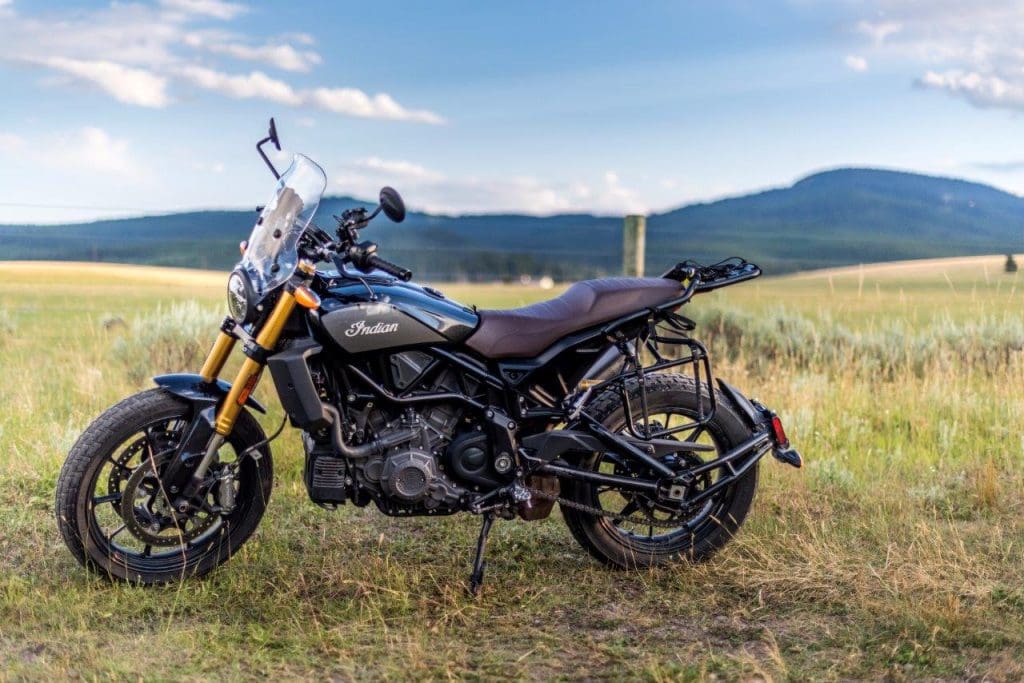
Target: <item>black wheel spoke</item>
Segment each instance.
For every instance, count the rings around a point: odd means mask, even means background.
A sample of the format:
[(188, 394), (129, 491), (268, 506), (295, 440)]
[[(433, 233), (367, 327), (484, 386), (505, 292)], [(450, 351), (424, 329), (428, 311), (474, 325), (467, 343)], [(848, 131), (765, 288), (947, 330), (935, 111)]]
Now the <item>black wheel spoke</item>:
[(108, 536), (108, 540), (112, 541), (115, 537), (126, 529), (126, 524), (122, 524)]
[(623, 516), (627, 516), (632, 514), (639, 509), (639, 505), (635, 497), (629, 500), (626, 505), (622, 508), (618, 514)]
[(93, 497), (93, 505), (99, 505), (107, 503), (116, 503), (120, 502), (122, 495), (119, 491), (108, 495), (101, 496), (97, 496)]
[(131, 472), (131, 468), (124, 465), (117, 460), (113, 456), (109, 456), (105, 459), (112, 464), (116, 469), (127, 472)]

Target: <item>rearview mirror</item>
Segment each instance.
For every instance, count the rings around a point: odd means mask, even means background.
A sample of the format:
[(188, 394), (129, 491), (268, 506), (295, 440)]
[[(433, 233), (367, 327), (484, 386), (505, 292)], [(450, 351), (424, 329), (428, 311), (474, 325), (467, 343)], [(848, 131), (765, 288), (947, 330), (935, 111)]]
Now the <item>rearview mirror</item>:
[(397, 190), (386, 186), (381, 189), (379, 198), (380, 206), (387, 217), (392, 221), (396, 223), (401, 223), (406, 216), (406, 209), (403, 201)]
[(278, 137), (275, 123), (274, 118), (270, 118), (269, 127), (269, 131), (268, 136), (270, 140), (274, 145), (277, 150), (280, 151), (281, 147)]

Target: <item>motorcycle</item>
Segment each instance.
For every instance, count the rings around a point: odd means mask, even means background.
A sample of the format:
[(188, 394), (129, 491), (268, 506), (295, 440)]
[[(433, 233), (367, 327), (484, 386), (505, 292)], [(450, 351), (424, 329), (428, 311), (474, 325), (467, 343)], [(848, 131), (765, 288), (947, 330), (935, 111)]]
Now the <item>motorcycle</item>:
[[(327, 182), (320, 165), (300, 154), (281, 175), (263, 150), (268, 142), (281, 149), (273, 119), (257, 150), (277, 180), (275, 192), (260, 214), (227, 285), (228, 314), (199, 373), (155, 376), (156, 387), (114, 404), (88, 427), (73, 446), (59, 476), (55, 511), (63, 540), (81, 564), (109, 578), (142, 584), (158, 584), (206, 574), (230, 558), (256, 530), (271, 496), (273, 471), (270, 443), (284, 427), (268, 438), (253, 414), (266, 411), (251, 395), (267, 367), (288, 422), (302, 432), (305, 454), (304, 483), (311, 501), (324, 508), (374, 503), (383, 514), (402, 517), (470, 513), (483, 518), (469, 583), (474, 594), (483, 582), (485, 542), (495, 518), (535, 521), (549, 517), (556, 502), (573, 537), (595, 558), (613, 567), (632, 568), (705, 559), (729, 541), (749, 514), (758, 480), (758, 463), (766, 453), (797, 468), (802, 464), (777, 414), (713, 375), (707, 348), (690, 335), (696, 324), (678, 312), (694, 295), (759, 277), (759, 267), (737, 257), (709, 266), (683, 260), (658, 278), (609, 278), (578, 282), (557, 298), (513, 310), (476, 310), (453, 301), (434, 288), (411, 283), (411, 271), (383, 259), (361, 233), (381, 213), (397, 224), (406, 214), (398, 192), (385, 186), (375, 208), (350, 208), (337, 217), (334, 235), (312, 223)], [(218, 377), (239, 341), (245, 358), (231, 384)]]

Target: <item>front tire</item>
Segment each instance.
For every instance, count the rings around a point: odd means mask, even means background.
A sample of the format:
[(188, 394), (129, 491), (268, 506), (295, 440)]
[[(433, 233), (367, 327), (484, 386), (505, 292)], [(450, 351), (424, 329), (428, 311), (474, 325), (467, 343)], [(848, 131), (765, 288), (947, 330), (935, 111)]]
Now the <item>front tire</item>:
[(57, 523), (65, 542), (80, 564), (106, 577), (141, 584), (158, 584), (206, 574), (225, 561), (253, 534), (265, 510), (272, 489), (272, 466), (270, 450), (265, 444), (244, 458), (238, 455), (265, 439), (261, 426), (248, 412), (243, 411), (211, 471), (233, 476), (234, 503), (229, 512), (221, 502), (226, 491), (214, 482), (202, 493), (204, 507), (185, 521), (168, 509), (169, 494), (162, 491), (158, 468), (170, 458), (193, 417), (192, 405), (158, 388), (133, 395), (107, 410), (88, 427), (72, 448), (58, 478), (56, 504)]
[[(574, 538), (594, 557), (604, 563), (617, 568), (639, 568), (680, 561), (700, 562), (707, 559), (730, 540), (742, 524), (752, 506), (759, 473), (756, 465), (736, 482), (713, 495), (698, 509), (674, 516), (641, 495), (625, 496), (588, 483), (571, 480), (561, 482), (569, 500), (612, 513), (629, 512), (630, 518), (645, 514), (655, 525), (633, 524), (561, 505), (563, 516)], [(650, 418), (663, 422), (662, 427), (668, 427), (673, 419), (688, 420), (698, 415), (698, 398), (692, 378), (670, 374), (654, 374), (647, 377), (647, 397)], [(715, 446), (716, 453), (699, 453), (704, 461), (719, 456), (751, 437), (751, 430), (726, 397), (716, 392), (717, 409), (713, 418), (699, 433), (679, 433), (679, 437)], [(612, 432), (625, 429), (626, 419), (619, 392), (615, 389), (600, 394), (588, 407), (588, 412)], [(578, 465), (587, 469), (611, 472), (624, 466), (620, 459), (600, 453), (582, 460)], [(627, 383), (631, 406), (639, 408), (639, 388), (633, 380)], [(679, 528), (655, 526), (661, 522), (674, 524), (678, 518)], [(704, 408), (708, 405), (707, 390), (702, 388)], [(714, 481), (709, 477), (703, 486), (711, 485)], [(610, 467), (609, 459), (617, 462)]]

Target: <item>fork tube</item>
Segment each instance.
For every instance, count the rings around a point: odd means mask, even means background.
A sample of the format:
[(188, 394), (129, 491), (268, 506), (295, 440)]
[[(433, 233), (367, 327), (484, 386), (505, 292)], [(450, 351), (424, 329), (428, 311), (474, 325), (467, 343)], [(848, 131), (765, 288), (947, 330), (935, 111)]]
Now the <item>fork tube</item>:
[(236, 342), (236, 338), (222, 331), (218, 335), (201, 369), (200, 374), (204, 382), (209, 383), (215, 381), (223, 368)]
[[(243, 363), (227, 396), (221, 405), (216, 418), (215, 431), (220, 435), (225, 437), (231, 432), (240, 411), (259, 381), (260, 374), (263, 368), (262, 364), (248, 356)], [(256, 343), (264, 349), (274, 349), (283, 328), (296, 304), (293, 292), (285, 289), (266, 322), (256, 337)]]

